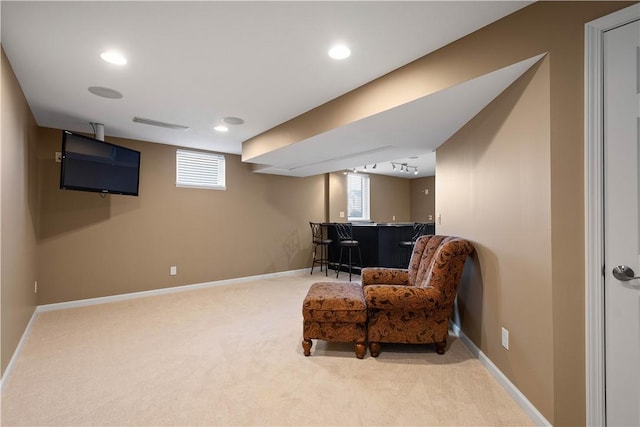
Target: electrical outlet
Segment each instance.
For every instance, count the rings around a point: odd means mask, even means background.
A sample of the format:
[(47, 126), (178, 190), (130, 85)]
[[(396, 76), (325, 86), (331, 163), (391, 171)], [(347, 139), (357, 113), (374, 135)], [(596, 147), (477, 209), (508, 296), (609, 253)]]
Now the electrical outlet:
[(345, 216), (345, 214), (342, 210), (339, 214), (340, 218), (344, 218)]
[(392, 221), (395, 221), (396, 219), (395, 215), (392, 216)]
[(62, 153), (60, 152), (55, 152), (55, 161), (59, 163), (61, 162), (62, 158)]
[(502, 346), (507, 350), (509, 350), (509, 332), (506, 328), (502, 327), (501, 329), (502, 333)]
[(424, 192), (425, 195), (428, 195), (429, 193), (429, 189), (425, 189)]
[(177, 275), (177, 266), (171, 266), (170, 269), (170, 275), (174, 276)]

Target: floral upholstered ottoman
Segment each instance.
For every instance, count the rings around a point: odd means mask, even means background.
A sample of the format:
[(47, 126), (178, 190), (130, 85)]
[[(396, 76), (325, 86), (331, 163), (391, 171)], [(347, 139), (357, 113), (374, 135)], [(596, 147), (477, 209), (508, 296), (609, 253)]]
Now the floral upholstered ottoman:
[(303, 304), (303, 338), (302, 345), (305, 356), (309, 356), (312, 345), (312, 339), (317, 339), (336, 342), (353, 342), (355, 346), (355, 354), (361, 360), (366, 352), (366, 325), (367, 313), (365, 300), (362, 288), (359, 284), (347, 282), (318, 282), (311, 285)]

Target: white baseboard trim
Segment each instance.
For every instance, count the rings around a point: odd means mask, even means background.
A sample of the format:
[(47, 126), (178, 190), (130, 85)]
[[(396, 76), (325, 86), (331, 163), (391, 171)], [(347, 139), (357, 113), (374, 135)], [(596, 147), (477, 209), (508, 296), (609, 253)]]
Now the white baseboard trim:
[(526, 397), (497, 367), (464, 333), (457, 324), (451, 323), (451, 328), (455, 335), (460, 338), (462, 342), (466, 345), (471, 352), (485, 367), (489, 371), (505, 390), (525, 412), (537, 426), (553, 426)]
[(108, 303), (113, 302), (145, 297), (161, 295), (225, 285), (229, 285), (257, 280), (294, 275), (309, 269), (301, 269), (260, 275), (250, 276), (196, 284), (185, 285), (123, 294), (79, 300), (41, 305), (36, 308), (36, 312), (43, 312)]
[(33, 324), (38, 314), (37, 306), (30, 319), (8, 364), (3, 374), (0, 379), (0, 391), (2, 391), (6, 382), (6, 379), (9, 378), (11, 372), (16, 362), (18, 356), (29, 334)]

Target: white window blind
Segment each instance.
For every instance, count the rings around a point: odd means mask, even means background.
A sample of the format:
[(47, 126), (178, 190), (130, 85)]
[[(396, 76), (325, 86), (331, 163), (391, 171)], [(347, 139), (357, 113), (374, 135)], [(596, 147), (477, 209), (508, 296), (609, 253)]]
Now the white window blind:
[(223, 155), (206, 152), (194, 151), (179, 149), (176, 152), (176, 187), (183, 187), (225, 190), (225, 158)]
[(348, 218), (349, 221), (366, 221), (370, 220), (370, 193), (369, 176), (361, 174), (350, 174), (347, 175)]

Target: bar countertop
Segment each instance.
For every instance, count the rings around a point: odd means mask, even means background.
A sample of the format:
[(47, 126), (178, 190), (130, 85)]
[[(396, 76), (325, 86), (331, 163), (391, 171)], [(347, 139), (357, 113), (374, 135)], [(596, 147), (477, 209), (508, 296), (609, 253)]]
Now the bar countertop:
[[(353, 230), (353, 238), (358, 241), (362, 255), (363, 267), (384, 267), (407, 268), (410, 252), (404, 247), (399, 246), (400, 241), (412, 240), (414, 222), (352, 222)], [(328, 238), (334, 240), (329, 247), (329, 261), (335, 264), (338, 260), (340, 251), (336, 234), (331, 222), (327, 224)], [(429, 234), (434, 234), (435, 224), (428, 223)]]

